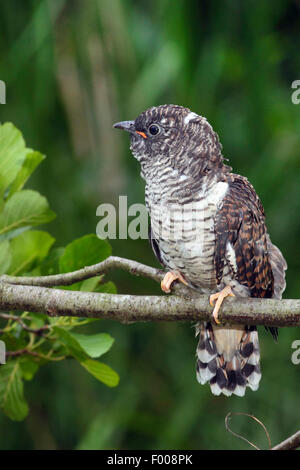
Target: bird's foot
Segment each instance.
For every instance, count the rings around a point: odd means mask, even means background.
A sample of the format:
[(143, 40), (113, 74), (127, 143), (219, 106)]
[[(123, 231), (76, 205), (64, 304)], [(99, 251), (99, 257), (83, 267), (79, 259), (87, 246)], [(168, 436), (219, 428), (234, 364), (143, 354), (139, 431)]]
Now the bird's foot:
[(171, 286), (174, 281), (178, 280), (183, 283), (183, 284), (188, 285), (188, 284), (184, 278), (180, 273), (170, 271), (166, 273), (162, 281), (161, 282), (161, 289), (166, 293), (170, 293), (171, 289)]
[[(215, 307), (214, 308), (212, 316), (217, 324), (220, 324), (220, 321), (218, 319), (218, 313), (224, 299), (228, 296), (234, 296), (230, 286), (227, 286), (221, 291), (211, 295), (210, 298), (210, 305)], [(216, 302), (214, 306), (214, 304), (215, 300)]]

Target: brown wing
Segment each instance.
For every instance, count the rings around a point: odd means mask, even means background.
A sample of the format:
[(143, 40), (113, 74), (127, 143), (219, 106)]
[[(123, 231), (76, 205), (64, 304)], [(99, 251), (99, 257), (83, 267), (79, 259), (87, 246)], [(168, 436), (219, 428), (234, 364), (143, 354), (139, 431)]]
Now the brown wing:
[[(250, 290), (251, 297), (260, 297), (269, 298), (273, 296), (274, 290), (274, 277), (268, 253), (268, 247), (269, 239), (266, 228), (265, 221), (264, 210), (260, 201), (254, 189), (247, 179), (238, 175), (230, 175), (228, 183), (229, 187), (221, 208), (218, 212), (215, 221), (216, 243), (215, 263), (217, 283), (221, 282), (225, 260), (226, 247), (228, 242), (232, 245), (235, 253), (236, 263), (237, 268), (235, 276), (239, 283), (248, 287)], [(277, 336), (276, 329), (270, 329), (273, 336)]]

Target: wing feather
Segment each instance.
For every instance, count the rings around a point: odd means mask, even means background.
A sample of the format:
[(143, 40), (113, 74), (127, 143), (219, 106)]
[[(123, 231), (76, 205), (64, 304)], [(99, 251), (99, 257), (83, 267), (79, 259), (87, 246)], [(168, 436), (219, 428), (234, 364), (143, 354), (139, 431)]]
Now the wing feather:
[[(226, 248), (229, 244), (235, 252), (236, 268), (233, 273), (239, 283), (249, 288), (251, 297), (260, 297), (269, 298), (281, 294), (285, 286), (284, 271), (286, 267), (285, 261), (279, 249), (271, 244), (265, 223), (265, 216), (263, 207), (254, 189), (247, 179), (239, 175), (230, 174), (229, 187), (221, 207), (216, 214), (215, 225), (216, 240), (215, 263), (217, 283), (221, 283), (226, 257)], [(270, 330), (274, 337), (277, 336), (277, 330), (272, 328)]]

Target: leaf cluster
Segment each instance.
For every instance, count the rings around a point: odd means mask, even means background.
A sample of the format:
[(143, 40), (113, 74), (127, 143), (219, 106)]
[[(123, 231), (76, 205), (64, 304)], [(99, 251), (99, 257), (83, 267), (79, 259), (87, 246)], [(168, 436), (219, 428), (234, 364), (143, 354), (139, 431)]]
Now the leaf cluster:
[[(69, 272), (101, 261), (111, 255), (111, 247), (106, 241), (98, 239), (94, 234), (87, 235), (75, 240), (65, 247), (55, 247), (55, 240), (51, 234), (44, 230), (37, 230), (36, 227), (51, 222), (55, 216), (54, 212), (50, 209), (47, 199), (38, 192), (23, 187), (36, 168), (46, 158), (42, 154), (26, 147), (22, 134), (10, 123), (0, 124), (0, 274), (21, 275), (45, 275)], [(111, 348), (114, 340), (108, 333), (86, 334), (80, 333), (80, 327), (96, 320), (65, 317), (49, 317), (44, 314), (33, 313), (25, 311), (17, 314), (10, 312), (0, 313), (0, 340), (4, 342), (6, 350), (6, 363), (0, 366), (0, 406), (6, 415), (13, 420), (23, 420), (28, 413), (28, 405), (24, 395), (24, 381), (32, 380), (40, 367), (51, 361), (60, 361), (70, 357), (74, 359), (98, 380), (110, 387), (116, 386), (119, 381), (118, 375), (110, 366), (96, 360)], [(64, 288), (74, 290), (113, 293), (117, 292), (113, 282), (103, 282), (103, 276), (98, 276)]]

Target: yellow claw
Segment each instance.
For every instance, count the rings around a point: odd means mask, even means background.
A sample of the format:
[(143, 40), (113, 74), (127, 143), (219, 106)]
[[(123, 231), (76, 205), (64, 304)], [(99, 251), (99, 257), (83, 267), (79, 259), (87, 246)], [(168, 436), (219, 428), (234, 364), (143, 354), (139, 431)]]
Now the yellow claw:
[[(210, 295), (210, 300), (209, 298), (210, 305), (215, 308), (214, 309), (212, 315), (216, 323), (216, 324), (220, 324), (220, 321), (218, 319), (218, 314), (223, 301), (227, 296), (234, 296), (230, 286), (226, 286), (223, 290), (214, 294)], [(216, 301), (215, 306), (214, 304), (215, 300)]]
[(170, 293), (172, 284), (175, 280), (179, 280), (181, 282), (186, 285), (188, 285), (188, 284), (184, 278), (180, 273), (172, 272), (167, 272), (161, 282), (161, 289), (166, 293)]

